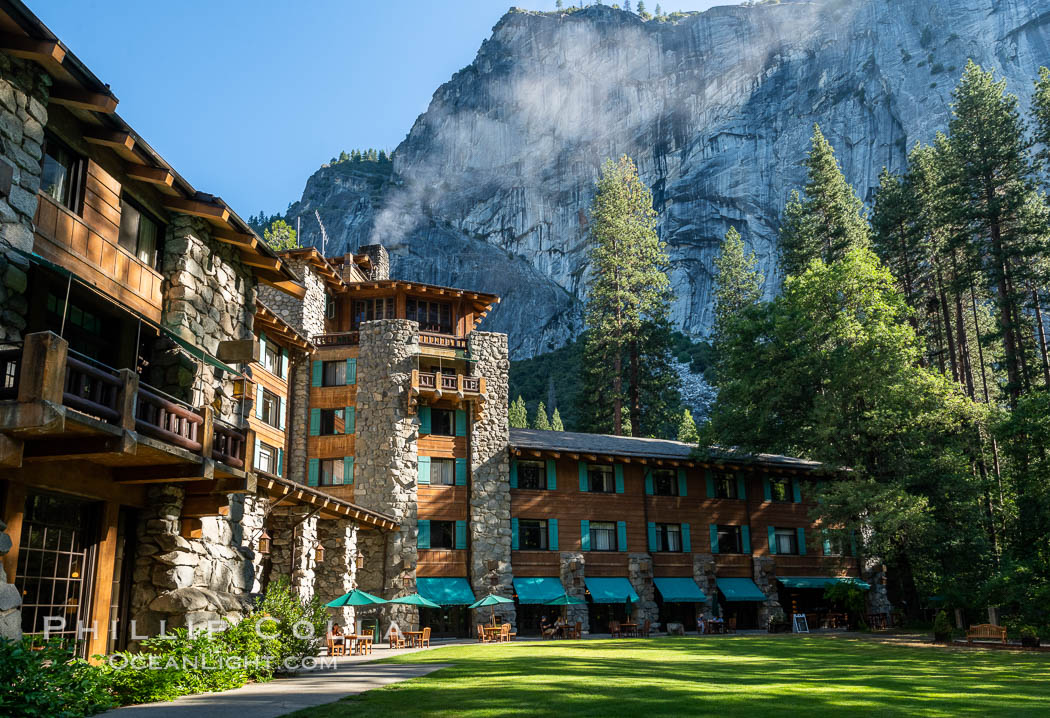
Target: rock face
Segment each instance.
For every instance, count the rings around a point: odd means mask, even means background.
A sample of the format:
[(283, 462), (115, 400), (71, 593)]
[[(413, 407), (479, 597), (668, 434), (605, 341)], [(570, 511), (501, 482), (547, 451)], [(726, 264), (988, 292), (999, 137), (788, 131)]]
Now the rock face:
[(728, 226), (735, 225), (759, 258), (767, 295), (775, 291), (778, 219), (790, 190), (802, 182), (800, 163), (816, 121), (834, 144), (847, 177), (867, 199), (884, 164), (899, 169), (908, 148), (947, 127), (950, 93), (969, 57), (1004, 74), (1026, 109), (1039, 65), (1050, 63), (1050, 12), (1035, 0), (823, 0), (715, 8), (671, 22), (643, 21), (635, 15), (600, 5), (570, 14), (511, 11), (500, 20), (472, 63), (442, 85), (395, 153), (392, 175), (382, 176), (361, 163), (340, 163), (314, 173), (288, 218), (302, 217), (303, 240), (320, 244), (314, 209), (319, 210), (329, 233), (328, 254), (379, 241), (390, 249), (394, 277), (477, 288), (504, 296), (485, 328), (509, 333), (511, 354), (517, 359), (558, 346), (581, 329), (580, 305), (587, 277), (586, 236), (594, 182), (603, 159), (627, 153), (635, 159), (661, 213), (660, 232), (673, 258), (674, 322), (693, 335), (706, 335), (712, 323), (712, 259)]

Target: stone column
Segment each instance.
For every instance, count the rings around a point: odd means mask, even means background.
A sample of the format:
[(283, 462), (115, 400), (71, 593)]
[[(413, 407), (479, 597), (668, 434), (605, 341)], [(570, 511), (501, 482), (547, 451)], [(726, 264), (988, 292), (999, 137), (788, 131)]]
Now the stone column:
[[(475, 373), (485, 378), (487, 395), (481, 412), (473, 405), (473, 422), (469, 430), (471, 464), (469, 532), (470, 536), (471, 582), (475, 595), (479, 598), (488, 593), (496, 593), (509, 598), (513, 596), (513, 573), (511, 563), (512, 538), (510, 524), (508, 387), (509, 358), (506, 334), (474, 332), (469, 337), (469, 353), (476, 362)], [(500, 604), (495, 609), (505, 622), (516, 623), (516, 612), (514, 604)], [(491, 616), (491, 610), (476, 612), (475, 619)]]
[[(336, 519), (318, 521), (318, 535), (324, 550), (324, 561), (317, 565), (316, 587), (318, 596), (326, 603), (356, 588), (357, 524), (347, 519)], [(355, 607), (348, 606), (331, 610), (333, 620), (352, 631), (355, 625)]]
[(390, 264), (388, 252), (381, 244), (359, 246), (358, 253), (367, 255), (370, 259), (372, 264), (372, 270), (370, 273), (370, 280), (375, 281), (386, 280), (390, 278)]
[[(0, 639), (19, 640), (22, 636), (20, 607), (22, 603), (21, 595), (17, 589), (12, 583), (8, 583), (8, 578), (4, 569), (2, 561), (0, 561)], [(13, 545), (10, 536), (5, 532), (6, 524), (0, 519), (0, 559), (11, 550)]]
[(702, 612), (705, 617), (712, 617), (717, 595), (716, 570), (716, 563), (713, 554), (693, 554), (693, 578), (708, 599), (703, 605)]
[[(563, 586), (569, 595), (581, 599), (585, 599), (586, 591), (584, 578), (585, 574), (585, 558), (582, 552), (560, 552), (560, 578)], [(566, 611), (567, 620), (570, 624), (581, 623), (583, 631), (589, 631), (589, 614), (587, 605), (582, 604), (567, 606)]]
[(865, 558), (863, 562), (863, 568), (861, 572), (862, 579), (872, 586), (866, 597), (868, 612), (875, 614), (892, 614), (894, 608), (888, 597), (886, 587), (886, 566), (877, 559)]
[(639, 601), (634, 607), (633, 621), (640, 624), (647, 620), (654, 622), (658, 621), (658, 607), (655, 601), (655, 589), (653, 579), (653, 563), (651, 555), (647, 553), (631, 553), (628, 557), (628, 576), (633, 588), (639, 596)]
[(314, 596), (316, 572), (315, 549), (318, 543), (318, 519), (310, 506), (290, 506), (270, 515), (270, 532), (272, 537), (271, 560), (271, 580), (281, 577), (287, 577), (293, 590), (303, 602), (310, 600)]
[(293, 361), (289, 375), (289, 413), (288, 454), (286, 458), (286, 470), (285, 477), (302, 484), (306, 484), (307, 446), (307, 438), (309, 434), (309, 421), (310, 371), (311, 361), (309, 355), (300, 355), (299, 359)]
[(262, 535), (271, 500), (265, 496), (251, 495), (232, 495), (230, 502), (231, 511), (230, 518), (233, 531), (233, 544), (240, 547), (241, 554), (245, 557), (244, 568), (244, 583), (250, 593), (257, 595), (263, 592), (264, 575), (266, 556), (258, 552), (258, 543)]
[(770, 617), (776, 613), (784, 611), (778, 599), (775, 564), (774, 558), (770, 556), (754, 556), (753, 561), (753, 567), (754, 582), (767, 598), (760, 606), (757, 619), (759, 629), (767, 626)]
[[(418, 348), (418, 323), (409, 320), (390, 319), (362, 323), (360, 330), (357, 376), (356, 456), (355, 461), (354, 501), (361, 506), (391, 515), (401, 523), (398, 532), (366, 531), (358, 536), (358, 545), (364, 557), (364, 568), (358, 572), (358, 585), (362, 590), (387, 598), (415, 591), (417, 552), (417, 466), (418, 416), (408, 414), (408, 388)], [(418, 622), (418, 610), (412, 606), (385, 603), (380, 612), (385, 619), (398, 621), (401, 627)]]

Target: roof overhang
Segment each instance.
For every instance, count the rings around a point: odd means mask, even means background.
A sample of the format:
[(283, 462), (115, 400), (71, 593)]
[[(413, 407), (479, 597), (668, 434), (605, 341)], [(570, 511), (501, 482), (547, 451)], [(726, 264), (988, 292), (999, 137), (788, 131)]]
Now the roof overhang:
[(257, 300), (254, 320), (256, 333), (264, 330), (268, 335), (275, 336), (286, 344), (305, 352), (310, 352), (314, 349), (314, 345), (291, 325), (261, 301)]
[(330, 292), (337, 293), (343, 291), (346, 285), (338, 269), (313, 246), (294, 249), (284, 250), (279, 253), (281, 257), (299, 260), (309, 264), (322, 279)]
[(501, 298), (497, 295), (442, 286), (402, 280), (378, 280), (353, 283), (346, 284), (346, 291), (353, 294), (371, 293), (377, 290), (400, 290), (428, 296), (435, 299), (460, 299), (470, 302), (473, 308), (478, 315), (475, 324), (488, 313), (494, 305), (499, 303)]
[(400, 525), (394, 517), (367, 509), (330, 495), (318, 489), (300, 484), (287, 479), (259, 472), (257, 483), (257, 491), (275, 500), (279, 500), (283, 503), (292, 503), (311, 507), (317, 511), (321, 519), (352, 519), (363, 527), (386, 531), (396, 530)]

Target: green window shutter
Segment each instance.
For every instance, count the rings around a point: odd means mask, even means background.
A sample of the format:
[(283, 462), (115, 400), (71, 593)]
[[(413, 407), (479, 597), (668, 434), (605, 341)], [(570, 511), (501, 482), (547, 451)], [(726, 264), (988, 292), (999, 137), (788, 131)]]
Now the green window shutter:
[(705, 470), (705, 475), (707, 498), (715, 498), (716, 494), (715, 490), (714, 477), (713, 472), (709, 469)]
[(323, 363), (320, 361), (312, 361), (312, 368), (311, 387), (320, 387), (322, 383), (322, 377)]
[(581, 551), (590, 551), (589, 520), (581, 520)]
[(353, 485), (354, 481), (354, 457), (350, 456), (344, 458), (344, 462), (343, 485)]
[(455, 473), (454, 477), (455, 485), (460, 486), (465, 486), (467, 482), (467, 460), (464, 458), (457, 458), (455, 461)]
[(687, 482), (685, 469), (679, 468), (677, 471), (677, 477), (679, 496), (682, 497), (687, 497)]
[(286, 401), (286, 398), (282, 396), (279, 399), (278, 427), (281, 431), (285, 430)]
[(319, 460), (315, 458), (316, 459), (309, 459), (308, 466), (307, 485), (316, 487), (319, 483)]
[(320, 409), (310, 409), (310, 421), (309, 432), (311, 436), (318, 436), (320, 429)]
[(792, 484), (793, 502), (797, 503), (801, 502), (801, 498), (800, 483), (798, 479), (792, 479)]
[(356, 430), (356, 407), (349, 406), (345, 408), (344, 421), (344, 426), (345, 434), (354, 434)]
[(281, 378), (287, 380), (289, 369), (289, 354), (287, 349), (282, 347), (281, 350), (281, 370), (280, 374)]
[(431, 432), (431, 407), (422, 407), (419, 413), (421, 422), (419, 432), (420, 435), (429, 435)]
[(261, 447), (261, 440), (256, 437), (253, 458), (253, 466), (258, 467), (260, 461)]
[(357, 358), (346, 358), (346, 368), (345, 372), (346, 378), (346, 385), (352, 385), (356, 384), (356, 368)]
[(517, 460), (512, 458), (510, 462), (510, 488), (518, 488), (518, 467)]
[(555, 551), (559, 550), (558, 535), (558, 519), (548, 519), (548, 549)]
[(519, 542), (519, 527), (517, 518), (511, 518), (512, 544), (512, 550), (519, 550), (520, 543)]
[(614, 464), (615, 492), (619, 494), (624, 494), (624, 481), (623, 464)]
[(831, 555), (831, 543), (829, 533), (827, 528), (822, 528), (821, 531), (822, 545), (823, 555), (827, 556)]
[(801, 527), (797, 528), (797, 535), (798, 549), (799, 555), (806, 555), (806, 538), (805, 529)]
[(586, 462), (580, 461), (578, 462), (579, 476), (579, 489), (581, 492), (585, 492), (589, 491), (589, 481)]
[(767, 526), (767, 530), (769, 546), (769, 551), (770, 555), (776, 555), (776, 546), (775, 527), (771, 526)]
[(659, 550), (657, 528), (655, 522), (647, 522), (648, 550), (651, 552), (655, 552)]
[(690, 528), (688, 523), (683, 523), (681, 526), (681, 530), (682, 550), (686, 553), (691, 553), (691, 545)]
[(737, 476), (737, 481), (738, 499), (747, 499), (747, 479), (741, 476)]
[(709, 527), (710, 536), (711, 554), (719, 554), (718, 537), (718, 529), (717, 524), (710, 524)]
[(645, 472), (645, 494), (650, 496), (654, 494), (653, 479), (651, 469), (647, 468)]
[(455, 522), (455, 549), (466, 549), (467, 543), (466, 521), (459, 520)]
[(465, 410), (455, 410), (455, 436), (460, 437), (465, 437), (466, 433), (467, 423), (466, 419), (467, 415)]
[(277, 455), (277, 468), (276, 475), (283, 476), (283, 462), (284, 454), (283, 449), (279, 448)]
[(430, 549), (430, 520), (419, 520), (417, 523), (418, 536), (417, 534), (417, 548), (422, 549)]
[(764, 501), (768, 502), (772, 500), (771, 493), (771, 488), (769, 478), (768, 476), (763, 476), (762, 480)]
[(741, 527), (742, 543), (742, 548), (745, 554), (752, 554), (751, 544), (750, 531), (750, 527), (746, 525)]
[(554, 459), (546, 459), (546, 473), (547, 489), (554, 492), (557, 488), (557, 480), (556, 463)]
[(263, 413), (263, 403), (264, 389), (261, 384), (256, 384), (256, 419), (262, 419)]
[(430, 457), (420, 456), (417, 463), (418, 467), (417, 485), (430, 485), (430, 475), (431, 461)]
[(626, 521), (617, 521), (617, 544), (618, 542), (617, 550), (623, 552), (627, 551), (627, 544)]

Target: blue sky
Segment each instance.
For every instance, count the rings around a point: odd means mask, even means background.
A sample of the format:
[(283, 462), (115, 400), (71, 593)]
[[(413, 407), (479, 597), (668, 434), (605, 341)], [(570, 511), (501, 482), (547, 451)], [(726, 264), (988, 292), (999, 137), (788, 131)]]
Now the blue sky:
[[(472, 60), (478, 48), (510, 4), (510, 0), (298, 0), (178, 0), (26, 0), (34, 12), (112, 89), (120, 101), (118, 112), (197, 189), (222, 196), (240, 215), (282, 211), (299, 196), (309, 175), (342, 149), (361, 148), (393, 149), (405, 136), (417, 116), (425, 110), (435, 89)], [(665, 0), (663, 10), (701, 10), (733, 0)], [(554, 0), (519, 1), (522, 8), (546, 10), (554, 8)]]

